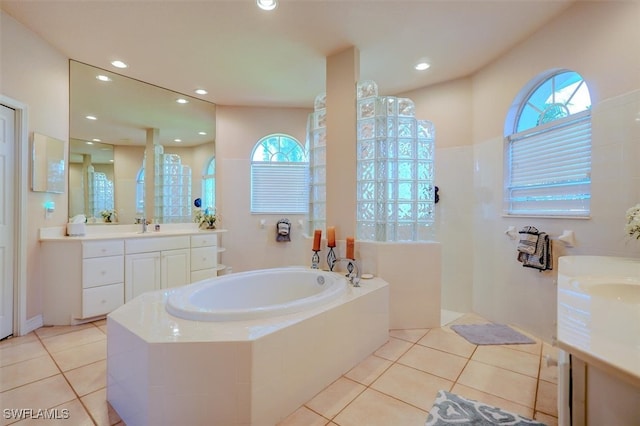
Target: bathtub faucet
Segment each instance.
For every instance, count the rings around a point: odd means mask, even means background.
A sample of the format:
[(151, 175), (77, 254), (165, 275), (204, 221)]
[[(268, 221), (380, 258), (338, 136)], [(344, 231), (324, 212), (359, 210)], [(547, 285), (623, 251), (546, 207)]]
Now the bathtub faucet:
[(332, 266), (340, 262), (347, 262), (347, 269), (348, 273), (345, 275), (350, 282), (354, 287), (360, 287), (360, 281), (361, 275), (355, 259), (343, 258), (339, 258), (334, 261)]

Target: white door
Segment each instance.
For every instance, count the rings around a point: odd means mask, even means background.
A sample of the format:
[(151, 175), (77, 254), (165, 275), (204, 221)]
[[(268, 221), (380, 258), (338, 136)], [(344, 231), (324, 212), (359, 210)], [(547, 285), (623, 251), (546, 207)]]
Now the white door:
[(161, 281), (160, 252), (152, 252), (148, 253), (133, 254), (125, 256), (125, 303), (143, 293), (150, 291), (159, 290), (161, 287)]
[(13, 109), (0, 104), (0, 339), (13, 334), (13, 305), (14, 299), (13, 295), (14, 283), (14, 227), (14, 191), (15, 131), (14, 127), (15, 113)]
[(161, 286), (163, 289), (176, 287), (185, 285), (190, 283), (190, 249), (177, 249), (173, 250), (163, 251), (161, 257), (162, 266), (161, 267)]

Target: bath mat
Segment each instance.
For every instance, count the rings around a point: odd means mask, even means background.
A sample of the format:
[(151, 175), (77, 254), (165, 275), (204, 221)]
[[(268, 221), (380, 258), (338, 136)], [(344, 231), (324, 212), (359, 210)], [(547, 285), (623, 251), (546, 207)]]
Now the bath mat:
[(506, 325), (500, 324), (475, 324), (471, 325), (452, 325), (451, 328), (457, 333), (473, 344), (480, 345), (492, 345), (515, 344), (531, 344), (536, 342), (532, 339), (520, 333)]
[(458, 395), (442, 390), (440, 390), (426, 420), (425, 426), (467, 425), (490, 426), (497, 425), (534, 426), (546, 426), (544, 424), (508, 411), (476, 401), (464, 398)]

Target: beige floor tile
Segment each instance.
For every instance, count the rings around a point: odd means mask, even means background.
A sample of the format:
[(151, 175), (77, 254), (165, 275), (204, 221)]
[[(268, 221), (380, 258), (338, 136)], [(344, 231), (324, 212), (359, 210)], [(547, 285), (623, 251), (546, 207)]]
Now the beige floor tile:
[(329, 420), (307, 408), (308, 407), (301, 407), (281, 422), (277, 426), (325, 426), (329, 421)]
[(536, 399), (536, 406), (535, 404), (536, 411), (542, 412), (556, 417), (558, 416), (557, 403), (557, 384), (540, 380), (538, 383), (538, 389)]
[(57, 352), (90, 343), (106, 339), (106, 335), (96, 327), (89, 325), (89, 327), (75, 331), (57, 335), (51, 337), (43, 338), (42, 342), (49, 352)]
[(534, 419), (541, 422), (546, 424), (548, 426), (558, 426), (558, 418), (537, 411), (535, 414)]
[(15, 337), (10, 337), (4, 340), (0, 341), (0, 350), (13, 346), (21, 344), (38, 340), (38, 338), (34, 332), (31, 332), (23, 336)]
[(452, 354), (419, 345), (415, 345), (397, 361), (398, 363), (418, 369), (423, 371), (446, 379), (451, 381), (455, 381), (463, 369), (468, 360), (465, 358)]
[[(553, 383), (558, 383), (558, 369), (557, 365), (558, 360), (558, 349), (552, 346), (545, 342), (543, 342), (542, 351), (542, 356), (539, 377), (542, 380)], [(548, 365), (547, 358), (551, 364), (551, 362), (556, 364), (556, 365)]]
[(84, 396), (80, 398), (93, 419), (98, 426), (110, 426), (118, 424), (121, 420), (117, 413), (106, 400), (106, 387), (97, 391)]
[(21, 421), (14, 424), (17, 426), (36, 426), (40, 425), (53, 426), (93, 426), (94, 423), (78, 398), (53, 408), (53, 418), (45, 419), (30, 419)]
[(525, 375), (475, 361), (470, 360), (462, 372), (457, 382), (464, 385), (484, 392), (492, 394), (528, 407), (533, 407), (537, 383), (536, 379)]
[(438, 390), (444, 390), (449, 391), (453, 385), (453, 382), (400, 364), (394, 364), (377, 380), (371, 386), (371, 388), (427, 411), (431, 408), (436, 397)]
[(102, 360), (94, 363), (65, 372), (64, 374), (67, 379), (77, 394), (81, 397), (85, 395), (106, 387), (106, 360)]
[(107, 323), (106, 317), (105, 319), (99, 320), (92, 322), (92, 324), (98, 327), (108, 324)]
[(424, 426), (428, 413), (415, 407), (371, 389), (367, 389), (361, 394), (341, 412), (335, 417), (334, 422), (341, 426), (390, 426), (394, 425), (411, 426)]
[(346, 406), (356, 398), (365, 388), (365, 386), (343, 377), (341, 377), (318, 394), (305, 405), (312, 410), (329, 419), (331, 419)]
[(0, 367), (7, 366), (16, 363), (39, 357), (49, 355), (39, 340), (32, 340), (21, 344), (7, 346), (0, 348)]
[(524, 416), (528, 418), (533, 418), (533, 408), (524, 406), (503, 398), (460, 384), (455, 384), (451, 392), (463, 397), (498, 407), (504, 410)]
[(374, 355), (393, 361), (395, 361), (410, 348), (413, 344), (409, 342), (402, 340), (396, 338), (390, 337), (388, 342), (377, 350)]
[(49, 355), (39, 357), (13, 364), (0, 368), (0, 392), (2, 392), (36, 381), (59, 374), (59, 370)]
[(106, 359), (106, 338), (95, 342), (89, 343), (84, 345), (78, 346), (52, 353), (52, 357), (62, 371), (66, 371), (99, 361)]
[(106, 336), (107, 333), (107, 325), (102, 325), (98, 327)]
[(473, 354), (477, 346), (469, 342), (450, 328), (440, 328), (430, 330), (423, 338), (418, 341), (418, 344), (454, 354), (468, 358)]
[[(46, 409), (55, 407), (66, 402), (72, 401), (76, 397), (68, 383), (61, 374), (59, 374), (48, 378), (22, 386), (13, 389), (2, 393), (2, 407), (10, 409), (30, 408), (39, 409)], [(8, 424), (15, 420), (6, 420), (3, 415), (0, 419), (0, 424)]]
[(415, 343), (423, 337), (430, 329), (408, 329), (404, 330), (389, 330), (389, 336)]
[(503, 368), (512, 371), (527, 375), (531, 377), (537, 378), (539, 370), (540, 359), (538, 355), (516, 350), (500, 345), (480, 345), (470, 359)]
[(375, 380), (386, 370), (391, 366), (392, 362), (386, 359), (373, 355), (371, 355), (351, 370), (344, 375), (346, 377), (364, 385), (368, 386)]
[(47, 326), (41, 327), (35, 330), (35, 332), (41, 339), (54, 336), (77, 331), (94, 327), (90, 322), (85, 324), (76, 325), (54, 326)]

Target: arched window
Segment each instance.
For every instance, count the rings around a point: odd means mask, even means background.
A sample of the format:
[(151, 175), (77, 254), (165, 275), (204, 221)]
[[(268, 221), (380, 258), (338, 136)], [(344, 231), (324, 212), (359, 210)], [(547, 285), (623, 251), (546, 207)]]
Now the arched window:
[(539, 77), (521, 90), (514, 103), (505, 124), (505, 213), (509, 215), (562, 216), (586, 217), (590, 214), (591, 182), (591, 101), (587, 84), (577, 72), (564, 70), (555, 70)]
[(136, 216), (139, 217), (144, 214), (145, 189), (145, 179), (144, 166), (139, 169), (136, 179)]
[(202, 206), (205, 208), (216, 208), (215, 189), (215, 157), (211, 157), (205, 165), (203, 172), (202, 179)]
[(303, 214), (308, 211), (308, 204), (309, 166), (307, 156), (302, 145), (293, 137), (283, 134), (271, 134), (259, 140), (254, 147), (251, 157), (251, 213), (280, 213)]

